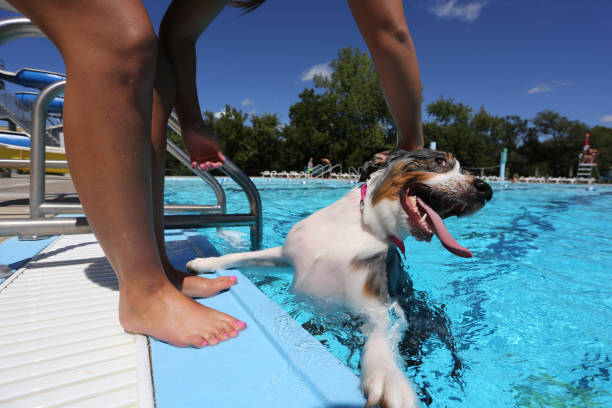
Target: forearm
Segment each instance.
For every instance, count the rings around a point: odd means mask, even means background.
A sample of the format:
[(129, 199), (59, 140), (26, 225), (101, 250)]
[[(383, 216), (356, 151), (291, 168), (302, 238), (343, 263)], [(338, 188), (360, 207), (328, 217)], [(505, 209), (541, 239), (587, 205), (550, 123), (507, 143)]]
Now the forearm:
[(228, 0), (174, 0), (168, 9), (162, 21), (159, 32), (160, 42), (167, 55), (176, 79), (176, 88), (175, 109), (182, 125), (188, 125), (202, 120), (196, 84), (196, 53), (195, 46), (198, 39), (201, 34), (227, 4)]
[(408, 150), (423, 148), (423, 137), (421, 115), (422, 89), (417, 57), (403, 12), (403, 5), (401, 0), (347, 0), (356, 22), (369, 49), (380, 79), (382, 90), (398, 130), (397, 147)]
[(392, 114), (398, 130), (397, 147), (407, 150), (419, 149), (423, 147), (423, 137), (421, 113), (422, 99), (422, 89), (416, 55), (408, 52), (404, 49), (384, 50), (371, 53), (377, 70), (385, 98)]
[(188, 125), (201, 120), (201, 111), (197, 92), (196, 77), (196, 58), (194, 42), (188, 41), (175, 41), (171, 42), (164, 38), (160, 37), (160, 42), (167, 55), (174, 74), (175, 81), (175, 89), (174, 108), (182, 125)]

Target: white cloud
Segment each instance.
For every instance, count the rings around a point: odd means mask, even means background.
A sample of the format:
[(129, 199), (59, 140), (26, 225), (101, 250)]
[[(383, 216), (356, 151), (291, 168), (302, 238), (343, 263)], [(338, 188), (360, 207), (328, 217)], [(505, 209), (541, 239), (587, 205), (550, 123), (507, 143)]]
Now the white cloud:
[(483, 7), (487, 4), (486, 0), (481, 0), (472, 2), (465, 4), (457, 4), (457, 0), (434, 0), (432, 6), (430, 7), (430, 11), (440, 18), (458, 19), (467, 23), (471, 23), (478, 19)]
[(526, 94), (546, 93), (551, 91), (555, 88), (556, 88), (569, 85), (569, 83), (567, 82), (560, 82), (552, 81), (554, 82), (543, 83), (539, 84), (534, 87), (529, 89)]
[(319, 64), (312, 67), (306, 72), (302, 76), (300, 81), (305, 82), (313, 79), (315, 75), (321, 75), (328, 78), (332, 75), (332, 69), (328, 63), (322, 63), (324, 64)]
[(251, 105), (255, 104), (254, 103), (254, 101), (250, 99), (246, 98), (248, 99), (244, 99), (241, 103), (242, 106), (245, 107)]
[(214, 114), (214, 118), (216, 119), (220, 119), (221, 117), (225, 116), (225, 111), (219, 111)]
[(551, 91), (553, 89), (547, 84), (540, 84), (528, 90), (527, 93), (528, 94), (543, 93)]
[(600, 121), (603, 122), (612, 122), (612, 114), (608, 115), (606, 115), (600, 118)]

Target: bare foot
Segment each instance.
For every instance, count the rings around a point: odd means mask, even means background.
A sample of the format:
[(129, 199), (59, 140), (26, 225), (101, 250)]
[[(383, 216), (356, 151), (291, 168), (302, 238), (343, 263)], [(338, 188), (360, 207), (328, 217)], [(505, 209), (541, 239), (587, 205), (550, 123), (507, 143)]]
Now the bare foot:
[(133, 290), (126, 288), (121, 289), (120, 293), (119, 314), (120, 321), (125, 330), (132, 333), (145, 334), (179, 347), (201, 347), (209, 345), (215, 345), (222, 341), (237, 336), (239, 331), (245, 328), (246, 324), (229, 315), (200, 304), (183, 294), (167, 282), (160, 287), (144, 285)]
[(208, 170), (221, 167), (225, 161), (225, 157), (221, 152), (221, 146), (214, 132), (202, 121), (187, 125), (181, 127), (181, 133), (184, 144), (190, 157), (192, 168), (198, 166), (203, 170)]
[(224, 290), (228, 289), (237, 282), (236, 276), (226, 276), (215, 278), (207, 278), (186, 273), (178, 270), (168, 263), (164, 263), (164, 270), (170, 282), (179, 290), (190, 297), (197, 298), (205, 298), (213, 296)]

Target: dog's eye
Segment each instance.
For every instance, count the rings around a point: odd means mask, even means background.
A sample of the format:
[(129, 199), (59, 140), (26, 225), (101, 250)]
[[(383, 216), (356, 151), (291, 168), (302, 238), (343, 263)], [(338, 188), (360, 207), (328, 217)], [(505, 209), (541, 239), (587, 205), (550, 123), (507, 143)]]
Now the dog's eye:
[(447, 161), (445, 159), (441, 158), (436, 158), (436, 163), (441, 166), (444, 167), (447, 165)]

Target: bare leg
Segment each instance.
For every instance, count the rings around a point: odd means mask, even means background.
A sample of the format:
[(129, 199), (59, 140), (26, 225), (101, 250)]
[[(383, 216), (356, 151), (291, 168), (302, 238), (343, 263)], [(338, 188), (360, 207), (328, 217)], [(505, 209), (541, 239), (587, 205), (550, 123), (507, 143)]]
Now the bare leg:
[(185, 294), (194, 297), (210, 297), (228, 288), (236, 283), (236, 277), (223, 277), (212, 279), (187, 274), (174, 268), (170, 262), (166, 252), (164, 236), (164, 213), (163, 209), (164, 201), (164, 169), (166, 145), (167, 141), (166, 134), (167, 121), (171, 111), (175, 93), (175, 79), (164, 51), (163, 46), (159, 47), (157, 66), (154, 88), (151, 141), (153, 149), (152, 156), (152, 197), (156, 238), (161, 261), (165, 272), (171, 283)]
[(402, 0), (347, 0), (355, 20), (368, 46), (378, 73), (386, 100), (398, 128), (398, 134), (397, 147), (407, 150), (423, 148), (423, 137), (421, 117), (422, 88), (417, 58), (404, 13)]
[(200, 167), (205, 170), (212, 168), (220, 167), (225, 160), (217, 137), (203, 121), (198, 98), (196, 84), (196, 61), (195, 44), (200, 35), (226, 5), (229, 0), (174, 0), (168, 9), (160, 26), (159, 34), (161, 43), (165, 49), (176, 78), (176, 98), (174, 106), (180, 121), (182, 138), (194, 166), (200, 163)]
[(76, 0), (10, 0), (13, 5), (29, 18), (56, 44), (65, 59), (68, 80), (65, 93), (64, 122), (67, 154), (73, 179), (89, 221), (118, 278), (120, 289), (119, 316), (122, 325), (127, 331), (147, 334), (175, 345), (201, 347), (204, 343), (213, 344), (237, 334), (245, 325), (229, 315), (204, 307), (181, 293), (168, 281), (161, 264), (155, 237), (151, 187), (151, 142), (150, 138), (152, 91), (157, 47), (153, 29), (141, 2), (133, 0), (80, 1)]

